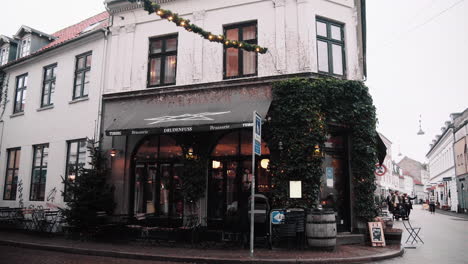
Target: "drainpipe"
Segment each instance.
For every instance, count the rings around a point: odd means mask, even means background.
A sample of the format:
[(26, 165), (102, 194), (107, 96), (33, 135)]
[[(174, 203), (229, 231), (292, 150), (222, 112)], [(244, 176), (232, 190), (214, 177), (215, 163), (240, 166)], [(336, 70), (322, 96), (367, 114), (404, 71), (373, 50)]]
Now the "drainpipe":
[(100, 140), (101, 129), (103, 124), (102, 123), (102, 116), (103, 108), (102, 99), (104, 91), (104, 87), (106, 83), (105, 78), (106, 78), (108, 50), (108, 42), (109, 28), (113, 26), (113, 17), (110, 13), (110, 11), (107, 5), (105, 6), (106, 10), (109, 14), (110, 15), (108, 19), (108, 25), (104, 30), (104, 39), (103, 54), (103, 58), (101, 66), (101, 73), (100, 88), (99, 95), (98, 110), (98, 114), (96, 122), (95, 136), (95, 140), (97, 139), (98, 140), (100, 145), (102, 146)]

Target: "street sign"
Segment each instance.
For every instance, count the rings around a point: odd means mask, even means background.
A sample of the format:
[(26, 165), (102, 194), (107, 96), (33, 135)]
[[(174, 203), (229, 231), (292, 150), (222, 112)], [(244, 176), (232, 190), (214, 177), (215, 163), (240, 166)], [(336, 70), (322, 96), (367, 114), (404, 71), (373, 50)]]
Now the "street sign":
[(375, 170), (374, 172), (376, 176), (381, 176), (385, 175), (385, 174), (387, 171), (387, 169), (385, 165), (376, 164), (375, 166)]
[(271, 214), (271, 223), (274, 224), (283, 224), (285, 219), (284, 212), (282, 211), (272, 211)]
[(256, 111), (254, 114), (254, 131), (253, 135), (254, 135), (253, 139), (254, 147), (254, 151), (255, 155), (261, 156), (261, 129), (262, 123), (261, 125), (262, 119), (262, 118)]

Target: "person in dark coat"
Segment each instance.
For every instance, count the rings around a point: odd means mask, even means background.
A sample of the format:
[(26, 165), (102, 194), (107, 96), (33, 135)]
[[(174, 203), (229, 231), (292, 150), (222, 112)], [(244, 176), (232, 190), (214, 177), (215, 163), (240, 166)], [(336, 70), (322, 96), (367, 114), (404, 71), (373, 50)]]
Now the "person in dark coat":
[(416, 199), (418, 197), (411, 197), (409, 196), (405, 193), (403, 196), (403, 204), (405, 208), (406, 213), (406, 217), (408, 220), (411, 211), (413, 208), (412, 203), (411, 201)]
[(392, 201), (392, 198), (394, 194), (393, 190), (392, 192), (391, 190), (389, 194), (386, 199), (386, 200), (388, 207), (389, 212), (393, 212), (394, 209)]

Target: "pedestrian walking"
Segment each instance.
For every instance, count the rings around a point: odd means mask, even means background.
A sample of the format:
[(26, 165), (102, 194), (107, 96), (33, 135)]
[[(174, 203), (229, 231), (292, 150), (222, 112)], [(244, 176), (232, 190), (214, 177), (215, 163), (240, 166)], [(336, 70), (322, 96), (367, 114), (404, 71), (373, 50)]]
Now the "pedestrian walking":
[(429, 197), (429, 209), (432, 215), (433, 214), (435, 213), (435, 197), (432, 193)]
[(393, 205), (392, 200), (394, 193), (393, 191), (390, 191), (389, 195), (386, 198), (386, 200), (389, 212), (392, 213), (393, 213), (393, 209), (394, 209)]
[(406, 219), (409, 219), (409, 214), (410, 216), (411, 211), (413, 208), (412, 203), (411, 201), (416, 199), (418, 197), (411, 197), (406, 193), (404, 194), (403, 195), (403, 205), (405, 209), (406, 213)]

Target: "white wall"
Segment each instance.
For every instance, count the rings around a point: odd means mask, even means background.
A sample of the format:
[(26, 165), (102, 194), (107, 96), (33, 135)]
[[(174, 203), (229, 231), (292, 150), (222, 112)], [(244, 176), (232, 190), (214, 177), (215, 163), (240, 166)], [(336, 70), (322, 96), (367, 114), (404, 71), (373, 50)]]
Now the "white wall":
[[(86, 138), (93, 138), (97, 119), (100, 99), (100, 92), (104, 43), (103, 38), (103, 33), (97, 33), (87, 38), (44, 54), (6, 70), (9, 75), (8, 103), (3, 118), (4, 123), (3, 140), (0, 159), (0, 206), (18, 207), (19, 203), (18, 192), (16, 201), (4, 201), (3, 197), (6, 169), (7, 149), (21, 147), (21, 153), (18, 182), (21, 180), (23, 184), (23, 201), (25, 206), (33, 205), (46, 207), (46, 202), (29, 202), (29, 196), (32, 170), (33, 150), (33, 145), (49, 143), (49, 153), (45, 197), (56, 187), (55, 204), (60, 206), (64, 204), (61, 194), (63, 187), (61, 177), (65, 175), (67, 148), (67, 140)], [(72, 102), (75, 65), (75, 56), (92, 50), (92, 60), (88, 100)], [(57, 62), (56, 88), (53, 95), (54, 107), (50, 109), (39, 111), (42, 91), (43, 67)], [(28, 73), (28, 81), (26, 102), (24, 115), (12, 117), (15, 94), (15, 86), (16, 76)]]
[[(347, 79), (362, 79), (362, 70), (360, 66), (357, 33), (358, 20), (354, 2), (350, 0), (338, 0), (334, 1), (322, 0), (261, 0), (257, 1), (249, 0), (188, 0), (184, 1), (173, 1), (161, 6), (178, 13), (192, 22), (215, 34), (223, 34), (223, 25), (255, 20), (258, 24), (258, 44), (269, 49), (269, 53), (258, 56), (258, 77), (290, 73), (309, 72), (317, 72), (315, 16), (320, 16), (344, 23)], [(223, 45), (210, 42), (193, 33), (188, 32), (172, 23), (158, 18), (155, 14), (150, 15), (140, 8), (117, 13), (114, 17), (114, 23), (111, 29), (112, 35), (110, 42), (108, 72), (105, 93), (110, 93), (146, 89), (149, 38), (178, 32), (179, 39), (177, 73), (176, 85), (223, 81)], [(128, 4), (110, 5), (111, 11)]]
[[(433, 148), (430, 153), (426, 156), (429, 161), (429, 181), (433, 184), (438, 183), (442, 183), (444, 178), (451, 178), (452, 180), (447, 184), (447, 188), (442, 188), (439, 192), (444, 192), (444, 201), (441, 201), (441, 205), (450, 206), (451, 210), (456, 211), (458, 206), (458, 198), (455, 180), (455, 164), (453, 151), (454, 139), (453, 128), (448, 128), (447, 132), (443, 136), (437, 144)], [(450, 189), (451, 195), (451, 199), (447, 201), (448, 195), (448, 189)], [(440, 199), (440, 193), (439, 196)]]

